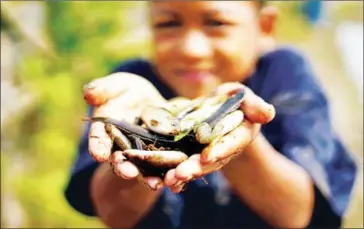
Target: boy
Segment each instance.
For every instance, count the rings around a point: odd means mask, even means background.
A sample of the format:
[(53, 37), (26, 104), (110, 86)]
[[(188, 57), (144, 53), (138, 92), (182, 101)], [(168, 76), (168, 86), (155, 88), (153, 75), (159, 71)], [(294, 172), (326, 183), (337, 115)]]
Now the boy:
[[(196, 155), (169, 172), (163, 181), (152, 177), (144, 178), (146, 183), (157, 191), (150, 190), (137, 181), (138, 171), (134, 164), (120, 160), (115, 153), (110, 161), (119, 177), (115, 176), (109, 164), (96, 162), (107, 162), (110, 155), (111, 143), (99, 122), (88, 126), (81, 142), (78, 156), (66, 193), (67, 200), (75, 209), (87, 215), (97, 215), (107, 226), (115, 228), (220, 228), (269, 227), (292, 228), (315, 227), (340, 227), (342, 218), (348, 204), (356, 173), (356, 167), (351, 157), (333, 131), (331, 126), (327, 101), (305, 59), (299, 54), (289, 49), (275, 47), (273, 38), (276, 16), (275, 11), (254, 1), (217, 1), (195, 2), (158, 1), (149, 3), (151, 25), (153, 30), (154, 54), (153, 63), (143, 60), (131, 60), (120, 65), (114, 72), (120, 72), (94, 81), (85, 87), (85, 99), (93, 107), (92, 114), (123, 118), (132, 121), (144, 105), (158, 102), (178, 96), (193, 98), (207, 93), (217, 88), (222, 91), (247, 86), (250, 90), (241, 106), (248, 119), (236, 131), (239, 140), (232, 142), (237, 152), (228, 153), (216, 148), (212, 158), (200, 158)], [(187, 190), (181, 192), (181, 184), (189, 182)], [(204, 175), (208, 185), (197, 178)], [(274, 109), (265, 100), (274, 105)]]

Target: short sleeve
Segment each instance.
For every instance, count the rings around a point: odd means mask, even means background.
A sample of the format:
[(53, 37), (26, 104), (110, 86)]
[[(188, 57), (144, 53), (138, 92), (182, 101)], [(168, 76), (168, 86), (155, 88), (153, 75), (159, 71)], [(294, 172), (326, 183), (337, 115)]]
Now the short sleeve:
[(273, 122), (263, 127), (263, 132), (276, 149), (290, 159), (301, 166), (308, 172), (315, 184), (315, 204), (314, 211), (310, 226), (315, 227), (319, 226), (328, 227), (340, 227), (343, 216), (348, 206), (356, 177), (357, 167), (351, 154), (340, 139), (333, 128), (330, 115), (329, 103), (306, 59), (296, 52), (289, 50), (283, 50), (266, 57), (274, 59), (267, 67), (264, 85), (269, 85), (269, 92), (262, 92), (276, 108), (276, 116)]
[[(74, 209), (83, 214), (90, 216), (95, 216), (95, 213), (90, 194), (90, 185), (91, 179), (95, 171), (99, 165), (92, 157), (89, 153), (88, 148), (88, 133), (89, 133), (91, 124), (88, 123), (84, 125), (84, 130), (82, 135), (78, 146), (74, 163), (70, 174), (69, 181), (66, 186), (64, 195), (67, 201)], [(145, 61), (139, 60), (128, 60), (124, 62), (120, 65), (114, 68), (112, 72), (128, 72), (136, 74), (143, 75), (149, 70), (146, 65)], [(91, 116), (93, 112), (93, 108), (89, 107), (88, 111), (88, 115)]]

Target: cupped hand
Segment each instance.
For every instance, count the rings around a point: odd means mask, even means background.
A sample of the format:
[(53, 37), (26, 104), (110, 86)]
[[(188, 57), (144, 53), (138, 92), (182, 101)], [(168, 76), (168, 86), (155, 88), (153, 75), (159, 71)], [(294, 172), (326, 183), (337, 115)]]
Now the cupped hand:
[(238, 83), (225, 83), (216, 89), (217, 94), (222, 93), (232, 93), (244, 87), (246, 94), (240, 108), (244, 113), (245, 117), (243, 122), (237, 127), (217, 141), (214, 141), (207, 146), (201, 153), (190, 156), (187, 160), (178, 165), (175, 169), (168, 171), (164, 179), (164, 183), (174, 192), (179, 192), (183, 189), (185, 184), (192, 180), (197, 179), (220, 169), (236, 156), (242, 153), (247, 146), (253, 141), (260, 131), (261, 125), (269, 122), (275, 117), (275, 110), (273, 106), (267, 103), (262, 99), (256, 95), (248, 88), (242, 84)]
[[(143, 180), (150, 188), (155, 189), (161, 188), (165, 185), (171, 188), (172, 191), (177, 192), (181, 191), (185, 183), (220, 169), (236, 155), (240, 154), (247, 145), (253, 140), (260, 130), (260, 125), (270, 122), (273, 118), (275, 114), (274, 107), (268, 104), (243, 85), (239, 83), (226, 83), (217, 88), (217, 94), (222, 94), (231, 93), (245, 87), (246, 95), (241, 105), (241, 108), (245, 115), (244, 121), (236, 128), (218, 141), (212, 143), (205, 148), (201, 154), (192, 155), (189, 159), (182, 163), (175, 169), (168, 171), (163, 181), (158, 177), (144, 177)], [(144, 108), (149, 105), (158, 106), (167, 102), (150, 82), (139, 76), (128, 73), (115, 73), (96, 80), (84, 86), (84, 97), (88, 104), (94, 107), (93, 116), (102, 116), (134, 122)], [(142, 178), (138, 168), (133, 164), (125, 160), (121, 151), (112, 152), (112, 141), (106, 132), (104, 124), (100, 122), (92, 122), (89, 134), (89, 152), (94, 159), (99, 162), (109, 162), (114, 170), (115, 174), (125, 179)]]
[[(115, 73), (95, 80), (84, 86), (84, 98), (88, 104), (94, 107), (93, 116), (101, 116), (108, 117), (120, 120), (125, 120), (132, 123), (138, 117), (145, 106), (162, 104), (166, 102), (155, 87), (148, 81), (140, 76), (134, 74), (124, 73)], [(136, 166), (130, 162), (126, 161), (121, 152), (117, 151), (112, 153), (113, 142), (105, 131), (105, 125), (100, 122), (92, 122), (89, 134), (89, 152), (94, 159), (99, 163), (106, 162), (110, 162), (115, 174), (125, 179), (141, 178), (140, 172)], [(162, 180), (157, 177), (148, 177), (143, 180), (150, 188), (155, 189), (162, 185)]]

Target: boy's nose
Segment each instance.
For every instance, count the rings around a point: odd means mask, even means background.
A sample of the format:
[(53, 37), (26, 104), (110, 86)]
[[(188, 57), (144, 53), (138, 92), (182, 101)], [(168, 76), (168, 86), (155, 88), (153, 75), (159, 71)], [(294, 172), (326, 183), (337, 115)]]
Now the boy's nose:
[(187, 58), (193, 59), (197, 59), (206, 58), (211, 56), (213, 51), (209, 40), (202, 32), (194, 31), (193, 31), (186, 33), (182, 38), (182, 43), (181, 41), (180, 47), (182, 54)]

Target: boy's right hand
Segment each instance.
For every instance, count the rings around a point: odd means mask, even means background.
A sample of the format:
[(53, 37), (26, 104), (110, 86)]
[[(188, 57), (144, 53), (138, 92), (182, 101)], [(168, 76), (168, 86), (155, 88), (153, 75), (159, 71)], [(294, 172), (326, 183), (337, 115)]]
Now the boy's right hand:
[[(92, 81), (84, 87), (84, 97), (87, 103), (94, 107), (94, 111), (93, 116), (102, 116), (126, 120), (132, 123), (146, 105), (155, 105), (166, 101), (157, 90), (150, 82), (138, 75), (122, 72), (124, 73), (115, 73)], [(89, 151), (92, 157), (99, 163), (108, 162), (111, 154), (112, 145), (112, 141), (106, 132), (103, 123), (99, 122), (92, 122), (89, 134)], [(121, 157), (113, 157), (111, 161), (115, 173), (125, 179), (132, 179), (140, 176), (138, 169), (132, 163), (123, 161)], [(162, 179), (155, 177), (149, 177), (144, 179), (145, 183), (152, 188), (161, 183)], [(117, 151), (115, 156), (120, 155)]]

